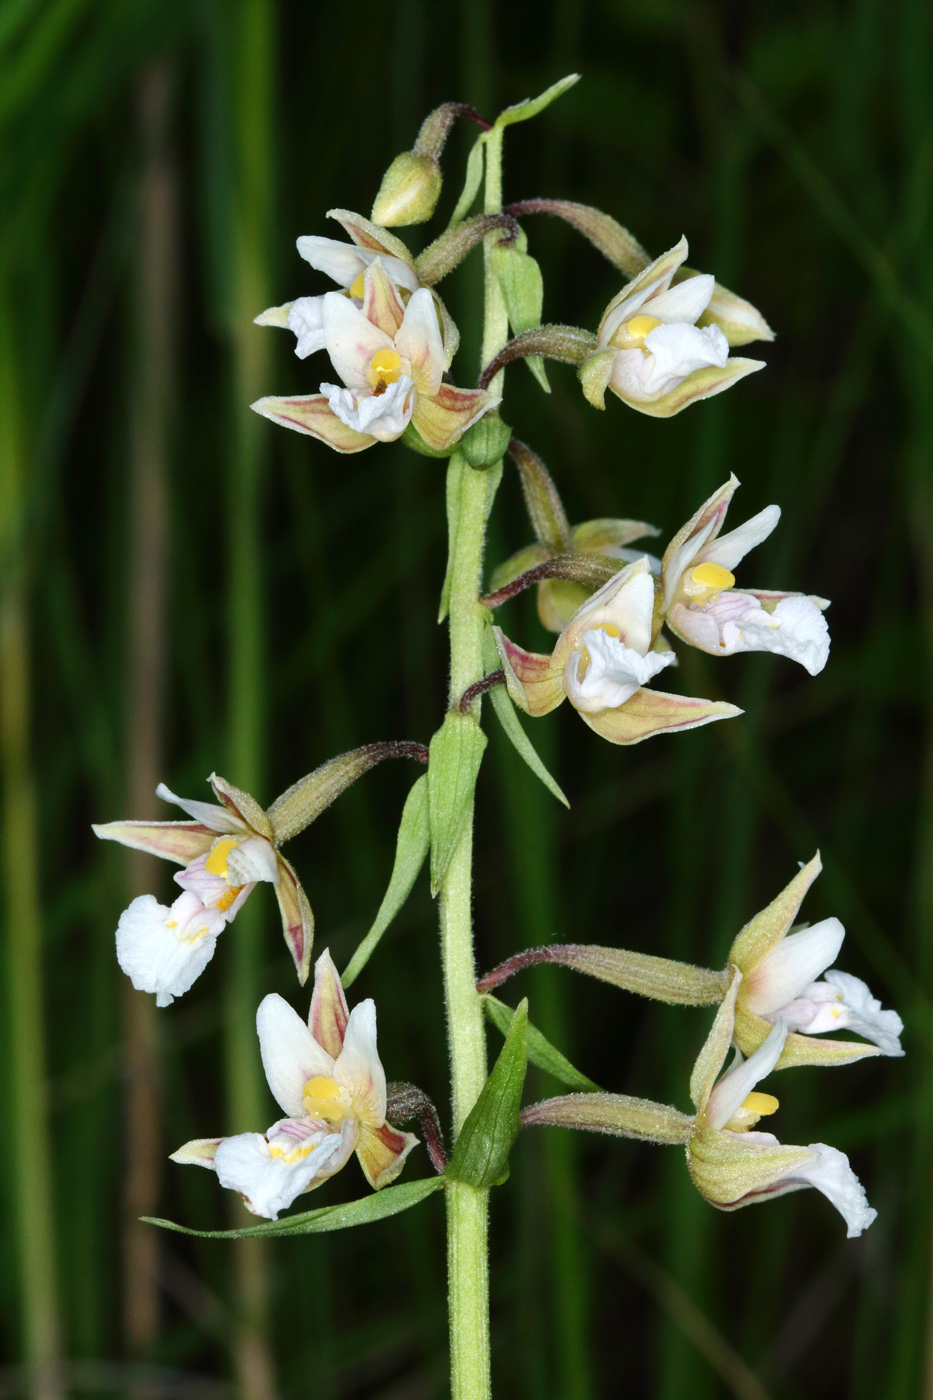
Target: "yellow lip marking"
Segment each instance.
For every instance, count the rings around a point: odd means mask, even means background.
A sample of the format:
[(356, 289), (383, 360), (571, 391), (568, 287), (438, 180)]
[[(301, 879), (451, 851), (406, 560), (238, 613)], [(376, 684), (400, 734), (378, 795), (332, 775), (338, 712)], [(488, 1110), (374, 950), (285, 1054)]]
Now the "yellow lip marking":
[(780, 1102), (774, 1095), (753, 1091), (745, 1099), (740, 1107), (725, 1126), (732, 1131), (741, 1132), (746, 1131), (754, 1126), (761, 1117), (770, 1115), (777, 1111)]
[(306, 1109), (310, 1116), (320, 1118), (333, 1123), (340, 1123), (348, 1115), (340, 1099), (340, 1088), (332, 1078), (325, 1076), (315, 1076), (306, 1083), (302, 1092)]
[(233, 837), (226, 837), (216, 842), (209, 854), (205, 866), (207, 873), (227, 879), (227, 860), (231, 851), (237, 847), (237, 840)]
[(644, 338), (656, 327), (661, 324), (660, 320), (649, 315), (640, 314), (633, 317), (621, 325), (612, 338), (612, 344), (621, 349), (644, 348)]
[(376, 351), (371, 360), (368, 377), (373, 387), (378, 392), (399, 379), (402, 373), (401, 364), (401, 357), (395, 349), (386, 348)]
[(231, 886), (215, 903), (214, 907), (221, 912), (225, 912), (235, 901), (244, 886)]
[(365, 269), (357, 277), (348, 290), (351, 297), (363, 299), (365, 292)]

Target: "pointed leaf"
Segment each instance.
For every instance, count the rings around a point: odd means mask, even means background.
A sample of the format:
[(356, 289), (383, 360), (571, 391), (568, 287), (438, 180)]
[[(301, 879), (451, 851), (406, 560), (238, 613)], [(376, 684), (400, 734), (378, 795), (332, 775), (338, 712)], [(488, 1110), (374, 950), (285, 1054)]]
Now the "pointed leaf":
[(431, 742), (428, 781), (429, 810), (431, 834), (431, 875), (432, 893), (436, 894), (465, 825), (471, 808), (476, 781), (487, 739), (473, 715), (449, 712)]
[[(519, 721), (507, 687), (498, 685), (489, 692), (491, 703), (504, 732), (521, 758), (544, 785), (565, 807), (569, 808), (569, 801), (538, 755)], [(484, 662), (489, 670), (495, 669), (500, 658), (491, 632), (487, 631), (484, 640)]]
[(494, 1067), (460, 1132), (446, 1175), (479, 1189), (488, 1188), (500, 1181), (506, 1172), (510, 1153), (521, 1126), (519, 1112), (527, 1065), (527, 999), (524, 999), (514, 1013), (504, 1046)]
[(422, 775), (415, 783), (409, 794), (404, 807), (398, 831), (395, 860), (388, 888), (372, 926), (356, 950), (341, 979), (344, 988), (349, 987), (363, 969), (375, 950), (384, 933), (407, 899), (426, 857), (430, 843), (430, 825), (428, 811), (427, 775)]
[[(512, 332), (516, 336), (541, 325), (543, 303), (543, 279), (539, 265), (534, 258), (517, 248), (498, 245), (492, 251), (492, 262), (504, 299)], [(542, 358), (536, 356), (527, 358), (526, 363), (545, 392), (549, 393), (550, 389)]]
[(141, 1217), (142, 1221), (173, 1231), (202, 1238), (227, 1239), (286, 1236), (328, 1232), (357, 1226), (390, 1217), (414, 1206), (426, 1197), (444, 1186), (444, 1177), (436, 1176), (385, 1188), (371, 1195), (346, 1204), (324, 1207), (261, 1225), (226, 1231), (203, 1231), (191, 1229), (161, 1218)]
[[(529, 1021), (527, 1027), (528, 1042), (527, 1046), (528, 1060), (569, 1087), (580, 1091), (599, 1091), (599, 1086), (574, 1067), (568, 1059)], [(484, 1009), (489, 1018), (503, 1035), (508, 1035), (515, 1013), (513, 1009), (490, 994), (483, 996)]]
[(469, 154), (463, 190), (452, 215), (449, 226), (453, 227), (464, 219), (473, 204), (482, 183), (484, 168), (484, 147), (486, 139), (485, 131), (477, 139)]
[(461, 452), (455, 451), (450, 460), (446, 478), (446, 505), (448, 544), (448, 560), (439, 604), (438, 623), (442, 623), (448, 614), (459, 510), (463, 472), (467, 464)]
[(528, 99), (507, 108), (501, 113), (494, 124), (497, 128), (527, 120), (537, 115), (578, 82), (581, 74), (570, 74), (560, 80), (534, 99)]

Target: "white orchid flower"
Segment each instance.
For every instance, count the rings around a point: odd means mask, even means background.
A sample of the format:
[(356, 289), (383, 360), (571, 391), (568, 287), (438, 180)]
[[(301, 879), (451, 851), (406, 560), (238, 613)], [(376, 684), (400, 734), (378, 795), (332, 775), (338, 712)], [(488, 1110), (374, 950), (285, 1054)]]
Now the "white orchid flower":
[(602, 408), (607, 387), (637, 411), (668, 418), (697, 400), (722, 392), (747, 374), (763, 367), (763, 362), (729, 357), (729, 341), (717, 324), (696, 325), (709, 309), (716, 285), (712, 274), (695, 274), (673, 285), (672, 280), (689, 253), (686, 238), (649, 265), (612, 300), (604, 312), (597, 334), (598, 350), (579, 372), (586, 397), (596, 406)]
[[(316, 270), (324, 273), (361, 304), (364, 293), (364, 273), (378, 257), (386, 275), (396, 290), (403, 294), (414, 293), (421, 285), (411, 254), (402, 242), (386, 230), (349, 211), (331, 210), (327, 215), (338, 220), (352, 239), (351, 243), (319, 236), (301, 236), (296, 243), (298, 254)], [(323, 324), (323, 295), (303, 297), (265, 311), (255, 318), (256, 325), (286, 327), (294, 332), (297, 341), (295, 354), (302, 359), (325, 347)]]
[(252, 405), (254, 410), (275, 422), (318, 438), (342, 454), (360, 451), (378, 442), (398, 439), (410, 422), (429, 448), (442, 453), (501, 399), (488, 391), (459, 389), (442, 379), (449, 363), (433, 294), (428, 288), (418, 288), (405, 305), (378, 258), (364, 272), (362, 305), (337, 293), (326, 293), (322, 300), (321, 317), (324, 345), (343, 384), (321, 383), (320, 394), (293, 398), (265, 397)]
[[(768, 1036), (772, 1025), (781, 1020), (789, 1031), (778, 1068), (807, 1063), (840, 1064), (875, 1054), (902, 1056), (900, 1041), (904, 1023), (896, 1011), (884, 1009), (861, 979), (833, 967), (846, 933), (839, 919), (831, 917), (795, 931), (793, 924), (803, 898), (822, 868), (818, 852), (768, 907), (746, 925), (733, 943), (728, 960), (744, 974), (736, 1002), (735, 1041), (745, 1053), (758, 1048)], [(847, 1041), (818, 1041), (812, 1037), (847, 1029), (865, 1037), (871, 1045)]]
[(257, 1027), (264, 1070), (270, 1089), (286, 1116), (264, 1134), (246, 1133), (227, 1138), (193, 1140), (172, 1154), (171, 1161), (214, 1169), (222, 1186), (238, 1191), (251, 1212), (273, 1220), (302, 1193), (311, 1190), (341, 1169), (355, 1150), (370, 1186), (376, 1191), (396, 1179), (417, 1138), (386, 1123), (386, 1079), (376, 1046), (376, 1010), (370, 998), (349, 1011), (336, 969), (326, 949), (315, 965), (314, 988), (307, 1025), (279, 995), (266, 995), (257, 1012)]
[(750, 651), (769, 651), (794, 659), (814, 676), (824, 668), (829, 655), (829, 634), (823, 611), (830, 605), (826, 599), (794, 593), (735, 588), (734, 570), (747, 553), (770, 535), (780, 519), (780, 508), (772, 504), (726, 535), (719, 534), (738, 481), (734, 474), (728, 483), (711, 496), (673, 538), (664, 554), (656, 626), (666, 621), (676, 636), (711, 655), (721, 656)]
[(758, 1092), (755, 1086), (776, 1067), (784, 1048), (788, 1027), (778, 1021), (764, 1042), (747, 1060), (737, 1048), (731, 1068), (717, 1080), (733, 1037), (735, 1005), (743, 975), (736, 968), (732, 985), (717, 1013), (712, 1030), (694, 1068), (690, 1088), (697, 1113), (687, 1145), (688, 1168), (695, 1183), (703, 1195), (720, 1209), (732, 1210), (806, 1187), (815, 1187), (825, 1195), (845, 1219), (849, 1238), (860, 1235), (878, 1215), (868, 1204), (865, 1192), (844, 1154), (824, 1143), (811, 1143), (807, 1147), (783, 1146), (772, 1133), (752, 1131), (762, 1116), (772, 1115), (780, 1105), (772, 1095)]
[(118, 822), (93, 826), (96, 836), (176, 862), (185, 868), (174, 877), (184, 892), (169, 909), (150, 895), (138, 896), (120, 917), (116, 937), (118, 962), (137, 990), (156, 994), (158, 1007), (167, 1006), (190, 988), (212, 957), (220, 931), (233, 920), (258, 882), (272, 883), (279, 905), (284, 935), (302, 982), (308, 974), (314, 927), (313, 916), (294, 869), (277, 848), (272, 822), (256, 801), (215, 774), (209, 779), (220, 804), (179, 798), (161, 783), (156, 795), (181, 807), (193, 820), (185, 822)]
[(654, 734), (685, 729), (742, 713), (735, 706), (646, 689), (647, 684), (675, 659), (672, 651), (652, 651), (652, 622), (655, 588), (648, 558), (644, 555), (618, 573), (578, 609), (561, 634), (550, 656), (528, 652), (509, 640), (499, 628), (493, 628), (510, 695), (515, 703), (534, 717), (550, 712), (567, 697), (591, 728), (612, 743), (634, 744)]

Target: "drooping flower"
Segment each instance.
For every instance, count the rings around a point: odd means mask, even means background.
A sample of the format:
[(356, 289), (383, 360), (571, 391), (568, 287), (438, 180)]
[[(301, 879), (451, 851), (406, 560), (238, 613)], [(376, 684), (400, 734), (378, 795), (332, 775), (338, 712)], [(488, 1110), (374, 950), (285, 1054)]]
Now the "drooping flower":
[(252, 405), (255, 411), (280, 424), (321, 439), (337, 451), (348, 453), (363, 450), (377, 441), (393, 441), (403, 433), (410, 422), (430, 449), (442, 452), (455, 443), (470, 426), (501, 400), (487, 391), (459, 389), (442, 381), (449, 362), (432, 293), (426, 288), (417, 289), (405, 305), (377, 258), (364, 272), (362, 307), (340, 293), (326, 293), (322, 300), (321, 321), (325, 347), (343, 385), (323, 383), (319, 395), (288, 398), (265, 397)]
[(761, 1117), (773, 1115), (780, 1105), (772, 1095), (756, 1091), (756, 1085), (777, 1065), (788, 1030), (782, 1021), (772, 1027), (766, 1041), (747, 1060), (737, 1049), (731, 1067), (719, 1078), (732, 1041), (736, 997), (742, 978), (738, 969), (732, 969), (732, 980), (692, 1072), (689, 1091), (696, 1110), (692, 1117), (666, 1104), (603, 1092), (569, 1094), (530, 1105), (521, 1112), (522, 1126), (557, 1126), (685, 1147), (689, 1172), (697, 1188), (716, 1208), (732, 1210), (811, 1186), (821, 1191), (844, 1217), (849, 1237), (858, 1236), (877, 1217), (845, 1155), (825, 1143), (812, 1143), (806, 1147), (781, 1144), (772, 1133), (754, 1131)]
[(194, 820), (187, 822), (116, 822), (92, 827), (97, 836), (173, 861), (185, 867), (173, 878), (184, 890), (169, 909), (150, 895), (137, 896), (121, 916), (117, 931), (117, 952), (119, 964), (138, 990), (154, 993), (161, 1008), (188, 990), (213, 956), (218, 935), (235, 917), (258, 881), (274, 885), (285, 938), (302, 982), (307, 976), (314, 929), (313, 915), (294, 869), (277, 848), (276, 833), (270, 817), (252, 798), (213, 773), (209, 779), (219, 804), (179, 798), (161, 783), (156, 795), (181, 807)]
[(824, 1143), (812, 1143), (806, 1147), (783, 1146), (772, 1133), (753, 1131), (761, 1117), (773, 1114), (779, 1106), (774, 1096), (757, 1092), (755, 1086), (773, 1070), (781, 1056), (787, 1034), (786, 1023), (778, 1020), (761, 1046), (747, 1060), (737, 1048), (731, 1067), (718, 1079), (733, 1038), (735, 1003), (743, 975), (736, 969), (733, 983), (718, 1011), (709, 1036), (694, 1067), (689, 1090), (697, 1112), (687, 1146), (687, 1159), (691, 1177), (702, 1194), (720, 1209), (731, 1210), (810, 1186), (820, 1190), (844, 1217), (849, 1238), (862, 1234), (878, 1214), (869, 1206), (863, 1188), (844, 1154)]
[[(732, 945), (728, 960), (744, 974), (736, 1000), (735, 1043), (746, 1054), (760, 1048), (778, 1021), (785, 1023), (788, 1032), (777, 1068), (806, 1063), (845, 1063), (873, 1054), (901, 1056), (902, 1020), (895, 1010), (885, 1010), (861, 979), (833, 967), (846, 933), (839, 920), (832, 917), (796, 930), (792, 927), (803, 898), (822, 868), (818, 852), (771, 904), (744, 927)], [(847, 1029), (865, 1037), (872, 1045), (846, 1041), (818, 1041), (812, 1037)]]
[(598, 408), (605, 408), (604, 396), (607, 388), (636, 410), (658, 417), (671, 417), (693, 402), (720, 393), (746, 375), (763, 367), (763, 362), (729, 356), (729, 341), (716, 324), (696, 325), (708, 308), (716, 286), (713, 276), (701, 273), (672, 285), (672, 279), (687, 257), (688, 246), (685, 238), (643, 270), (606, 307), (597, 334), (598, 349), (579, 370), (585, 396)]
[(559, 637), (551, 656), (527, 652), (508, 639), (498, 627), (493, 630), (512, 700), (533, 717), (548, 713), (567, 697), (591, 728), (614, 744), (632, 744), (656, 734), (690, 728), (742, 713), (732, 705), (646, 689), (649, 682), (675, 659), (671, 650), (652, 650), (652, 616), (655, 586), (646, 556), (626, 566), (579, 608)]
[(748, 552), (769, 536), (780, 520), (780, 507), (772, 504), (728, 534), (719, 534), (738, 481), (734, 474), (727, 483), (709, 498), (673, 538), (663, 556), (660, 592), (655, 625), (659, 628), (664, 621), (679, 638), (712, 655), (721, 656), (747, 651), (771, 651), (799, 662), (813, 675), (822, 670), (829, 657), (829, 631), (822, 611), (829, 606), (828, 600), (796, 593), (735, 588), (734, 569)]
[(257, 1012), (257, 1028), (264, 1071), (271, 1090), (286, 1116), (265, 1132), (191, 1141), (171, 1155), (174, 1162), (204, 1166), (216, 1172), (222, 1186), (238, 1191), (251, 1212), (273, 1220), (302, 1193), (313, 1189), (342, 1168), (354, 1150), (370, 1186), (376, 1191), (395, 1180), (418, 1139), (386, 1123), (386, 1079), (376, 1046), (376, 1009), (370, 998), (349, 1010), (334, 963), (326, 949), (316, 963), (314, 987), (307, 1025), (280, 995), (266, 995)]

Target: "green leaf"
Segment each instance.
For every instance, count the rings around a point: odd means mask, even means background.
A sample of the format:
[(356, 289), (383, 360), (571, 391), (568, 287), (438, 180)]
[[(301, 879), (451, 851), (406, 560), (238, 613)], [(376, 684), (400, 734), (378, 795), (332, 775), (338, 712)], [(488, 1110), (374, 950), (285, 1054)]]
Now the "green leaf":
[(160, 1218), (142, 1217), (142, 1221), (177, 1232), (202, 1238), (223, 1239), (285, 1236), (327, 1232), (349, 1228), (390, 1217), (412, 1207), (444, 1185), (444, 1177), (436, 1176), (385, 1188), (368, 1196), (346, 1204), (324, 1207), (261, 1225), (225, 1231), (203, 1231), (191, 1229)]
[[(498, 686), (489, 691), (489, 697), (497, 717), (506, 735), (522, 759), (550, 792), (566, 807), (570, 807), (569, 801), (538, 755), (519, 720), (513, 703), (505, 686)], [(490, 673), (502, 664), (491, 633), (487, 628), (484, 638), (484, 662)]]
[(522, 1001), (512, 1017), (504, 1045), (497, 1061), (459, 1135), (446, 1175), (480, 1189), (490, 1187), (504, 1179), (511, 1150), (520, 1129), (520, 1104), (527, 1065), (527, 999)]
[[(549, 1073), (562, 1083), (575, 1090), (601, 1092), (599, 1086), (572, 1065), (569, 1060), (546, 1039), (542, 1033), (528, 1021), (527, 1028), (528, 1060), (539, 1068)], [(484, 1008), (488, 1017), (503, 1035), (508, 1035), (516, 1013), (513, 1009), (490, 994), (484, 994), (483, 999)]]
[[(492, 261), (503, 295), (512, 332), (516, 336), (540, 326), (543, 306), (543, 279), (539, 265), (535, 259), (517, 247), (497, 246), (492, 252)], [(541, 356), (530, 356), (525, 362), (545, 392), (551, 392)]]
[(448, 534), (448, 560), (439, 604), (438, 623), (442, 623), (448, 614), (459, 509), (463, 473), (466, 463), (462, 453), (456, 451), (450, 459), (446, 477), (446, 507)]
[(448, 712), (442, 726), (431, 739), (429, 768), (427, 773), (431, 838), (431, 878), (432, 894), (436, 894), (462, 832), (471, 807), (476, 781), (487, 739), (473, 715)]
[(581, 74), (570, 74), (557, 82), (536, 98), (526, 100), (505, 109), (496, 120), (495, 127), (502, 127), (527, 120), (537, 115), (578, 82)]
[(478, 138), (471, 150), (468, 159), (464, 187), (448, 226), (452, 227), (463, 220), (468, 213), (478, 193), (483, 178), (484, 162), (484, 147), (486, 139), (485, 131)]
[(399, 911), (409, 895), (422, 866), (430, 844), (430, 827), (428, 809), (427, 775), (421, 775), (414, 784), (405, 803), (398, 831), (395, 860), (388, 888), (372, 926), (357, 948), (342, 976), (343, 988), (349, 987), (365, 966), (388, 927)]

